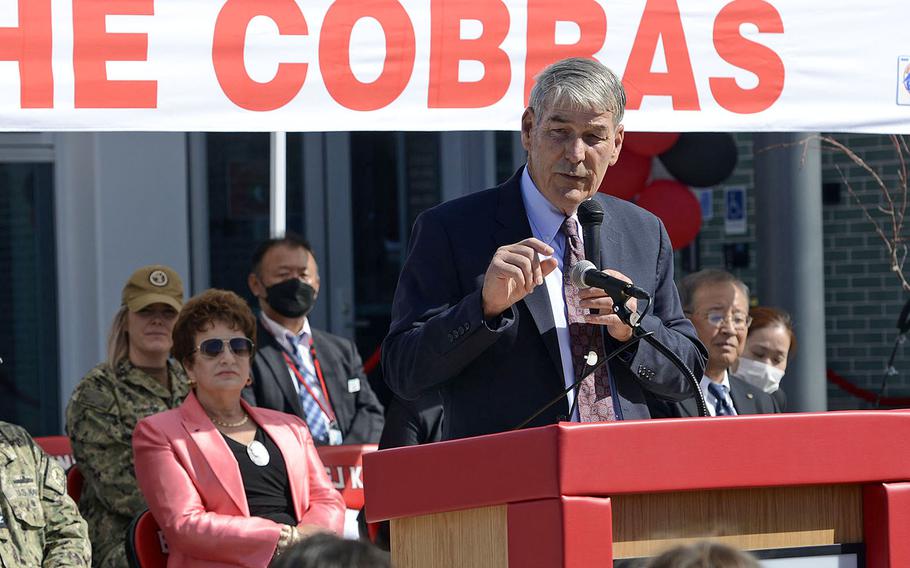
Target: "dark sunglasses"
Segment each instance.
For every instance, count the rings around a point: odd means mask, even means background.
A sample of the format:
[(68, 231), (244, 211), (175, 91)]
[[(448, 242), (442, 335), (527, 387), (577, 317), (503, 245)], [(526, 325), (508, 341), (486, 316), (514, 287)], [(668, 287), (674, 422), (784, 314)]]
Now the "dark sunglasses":
[(226, 345), (228, 345), (231, 351), (235, 356), (242, 357), (252, 357), (254, 348), (254, 343), (249, 339), (245, 337), (236, 337), (228, 339), (213, 338), (203, 341), (197, 346), (196, 350), (202, 355), (209, 358), (214, 358), (223, 353)]

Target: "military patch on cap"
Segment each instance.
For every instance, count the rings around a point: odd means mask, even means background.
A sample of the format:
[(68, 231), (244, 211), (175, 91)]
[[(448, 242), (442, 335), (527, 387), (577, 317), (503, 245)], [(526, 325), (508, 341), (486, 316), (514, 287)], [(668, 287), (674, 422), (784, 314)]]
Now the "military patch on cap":
[(168, 283), (168, 276), (164, 271), (160, 270), (153, 270), (149, 275), (149, 282), (153, 285), (157, 287), (165, 287)]

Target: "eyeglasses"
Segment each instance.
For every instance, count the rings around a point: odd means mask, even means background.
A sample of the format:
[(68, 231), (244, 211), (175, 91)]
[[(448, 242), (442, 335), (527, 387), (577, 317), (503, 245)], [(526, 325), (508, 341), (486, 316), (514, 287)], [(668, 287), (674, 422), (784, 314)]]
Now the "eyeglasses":
[(195, 350), (207, 358), (215, 358), (224, 352), (226, 344), (230, 349), (234, 356), (252, 358), (254, 347), (253, 341), (245, 337), (236, 337), (228, 339), (213, 338), (202, 341)]
[(719, 328), (728, 323), (732, 323), (733, 328), (737, 330), (742, 330), (747, 329), (752, 322), (752, 317), (746, 314), (740, 313), (734, 313), (728, 316), (726, 313), (718, 311), (711, 311), (704, 313), (704, 318), (711, 327)]

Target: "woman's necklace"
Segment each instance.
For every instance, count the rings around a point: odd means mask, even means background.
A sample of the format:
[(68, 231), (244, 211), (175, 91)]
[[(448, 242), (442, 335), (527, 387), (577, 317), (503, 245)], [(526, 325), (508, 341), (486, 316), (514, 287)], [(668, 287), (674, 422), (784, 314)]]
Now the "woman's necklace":
[(244, 414), (243, 418), (236, 422), (227, 422), (221, 421), (215, 418), (210, 416), (210, 420), (217, 426), (232, 428), (241, 426), (247, 423), (249, 419), (249, 414)]

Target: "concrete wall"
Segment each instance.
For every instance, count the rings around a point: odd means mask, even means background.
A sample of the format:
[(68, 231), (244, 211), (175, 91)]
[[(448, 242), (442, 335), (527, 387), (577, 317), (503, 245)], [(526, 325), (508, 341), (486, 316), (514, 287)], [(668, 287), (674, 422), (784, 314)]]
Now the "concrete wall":
[(73, 388), (87, 371), (104, 358), (106, 337), (113, 316), (119, 308), (122, 286), (133, 271), (142, 265), (159, 263), (171, 266), (184, 278), (187, 290), (190, 270), (186, 145), (186, 135), (181, 133), (62, 133), (55, 135), (58, 292), (61, 401), (67, 401)]

